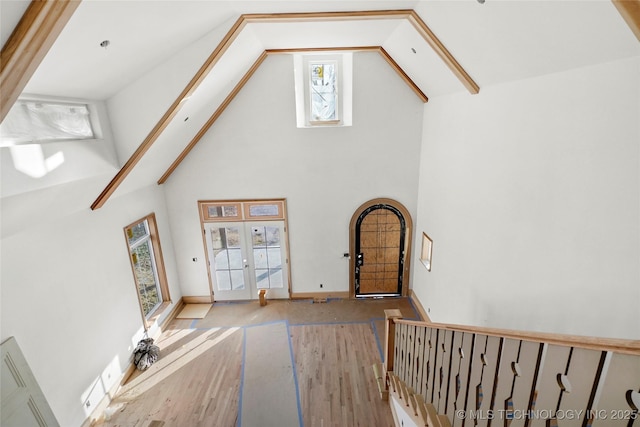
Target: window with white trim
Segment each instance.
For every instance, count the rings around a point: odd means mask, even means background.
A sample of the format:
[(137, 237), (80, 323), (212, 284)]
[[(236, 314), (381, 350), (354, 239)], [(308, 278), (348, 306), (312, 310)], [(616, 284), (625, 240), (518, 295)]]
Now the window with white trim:
[(296, 100), (296, 119), (297, 127), (302, 128), (329, 126), (351, 126), (352, 122), (352, 52), (341, 52), (332, 54), (322, 53), (293, 54), (294, 62), (295, 90)]
[(37, 144), (62, 141), (91, 140), (101, 139), (97, 108), (91, 102), (85, 101), (29, 96), (18, 99), (9, 111), (0, 125), (0, 147), (8, 147), (26, 144)]

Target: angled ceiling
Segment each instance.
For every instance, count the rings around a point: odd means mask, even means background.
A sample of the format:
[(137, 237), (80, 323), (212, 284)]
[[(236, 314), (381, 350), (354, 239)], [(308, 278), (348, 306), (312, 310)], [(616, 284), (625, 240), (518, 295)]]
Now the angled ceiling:
[[(44, 58), (36, 58), (28, 66), (35, 68), (27, 82), (15, 84), (26, 93), (64, 97), (107, 100), (125, 92), (141, 78), (177, 58), (183, 58), (189, 77), (177, 80), (182, 92), (168, 88), (164, 99), (171, 99), (154, 121), (156, 125), (138, 130), (137, 135), (147, 135), (123, 142), (129, 148), (120, 153), (129, 159), (92, 205), (93, 209), (101, 207), (112, 194), (156, 181), (163, 182), (235, 95), (268, 54), (297, 49), (317, 49), (322, 48), (378, 51), (417, 94), (432, 98), (460, 91), (477, 93), (480, 85), (486, 86), (640, 55), (640, 44), (612, 3), (607, 1), (564, 2), (559, 0), (507, 2), (488, 0), (484, 5), (472, 0), (448, 1), (263, 1), (110, 1), (86, 0), (79, 2), (40, 2), (61, 10), (49, 12), (57, 18), (45, 22), (47, 38), (32, 44)], [(25, 8), (26, 2), (2, 2), (3, 28)], [(6, 68), (3, 60), (2, 86), (6, 88)], [(5, 55), (7, 35), (3, 29), (3, 59)], [(111, 40), (108, 48), (99, 47), (102, 40)], [(638, 17), (631, 7), (631, 22)], [(3, 111), (10, 101), (3, 97)], [(30, 22), (37, 27), (39, 17)]]

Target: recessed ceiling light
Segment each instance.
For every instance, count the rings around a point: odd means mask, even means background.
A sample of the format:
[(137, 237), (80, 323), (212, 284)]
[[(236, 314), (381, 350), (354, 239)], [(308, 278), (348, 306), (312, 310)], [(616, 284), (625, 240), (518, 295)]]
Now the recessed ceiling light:
[(100, 43), (100, 46), (106, 49), (110, 44), (110, 41), (109, 40), (105, 40)]

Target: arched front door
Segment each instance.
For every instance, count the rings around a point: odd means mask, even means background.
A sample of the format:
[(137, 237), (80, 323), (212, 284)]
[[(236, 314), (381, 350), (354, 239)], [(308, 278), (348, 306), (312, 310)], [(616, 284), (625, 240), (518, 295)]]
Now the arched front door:
[(408, 286), (412, 223), (409, 213), (403, 205), (391, 199), (374, 199), (360, 206), (353, 215), (350, 226), (350, 293), (352, 297), (397, 296), (407, 294)]

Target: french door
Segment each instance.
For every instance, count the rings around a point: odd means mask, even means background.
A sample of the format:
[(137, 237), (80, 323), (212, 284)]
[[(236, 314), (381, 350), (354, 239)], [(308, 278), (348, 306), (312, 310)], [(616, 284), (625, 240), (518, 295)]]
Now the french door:
[(271, 299), (289, 298), (286, 238), (285, 221), (251, 221), (249, 222), (229, 222), (205, 223), (205, 233), (210, 272), (215, 300), (233, 300), (256, 299), (261, 288), (267, 290), (267, 297)]

